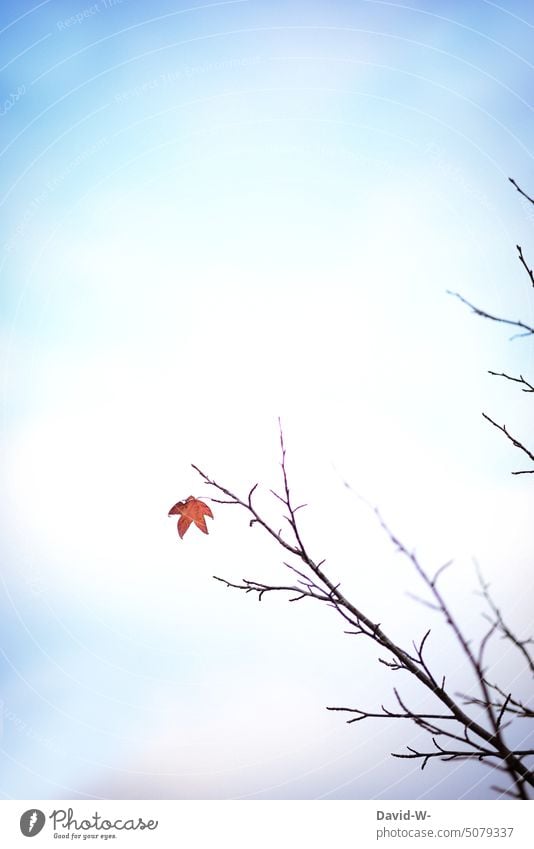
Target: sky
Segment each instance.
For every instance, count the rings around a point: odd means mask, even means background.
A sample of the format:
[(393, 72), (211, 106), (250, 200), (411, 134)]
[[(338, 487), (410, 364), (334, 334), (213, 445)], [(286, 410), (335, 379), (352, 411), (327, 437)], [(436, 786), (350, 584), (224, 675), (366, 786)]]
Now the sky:
[[(278, 417), (284, 430), (290, 484), (297, 500), (307, 502), (301, 525), (316, 560), (327, 558), (328, 574), (390, 632), (409, 643), (432, 626), (432, 659), (458, 689), (470, 687), (465, 662), (437, 617), (407, 596), (422, 592), (412, 568), (396, 554), (365, 501), (373, 504), (430, 571), (454, 557), (442, 588), (471, 636), (484, 627), (474, 562), (478, 562), (508, 618), (526, 635), (532, 626), (531, 478), (510, 473), (524, 466), (519, 452), (480, 415), (485, 411), (526, 441), (532, 421), (529, 397), (487, 370), (534, 376), (532, 345), (504, 327), (473, 316), (447, 289), (498, 315), (533, 322), (532, 296), (514, 245), (532, 252), (533, 208), (512, 188), (508, 176), (533, 194), (534, 67), (531, 62), (534, 14), (529, 2), (434, 2), (225, 0), (209, 3), (25, 0), (1, 4), (1, 168), (2, 562), (0, 590), (0, 798), (393, 799), (493, 799), (492, 776), (479, 765), (431, 763), (427, 768), (389, 756), (422, 738), (396, 721), (349, 725), (326, 705), (391, 706), (397, 680), (377, 659), (377, 651), (347, 636), (333, 611), (273, 594), (258, 602), (213, 580), (212, 575), (277, 582), (284, 575), (283, 552), (235, 506), (214, 505), (207, 537), (192, 528), (181, 541), (168, 511), (177, 500), (210, 495), (191, 463), (242, 496), (259, 481), (259, 503), (274, 523), (283, 522), (269, 490), (280, 488)], [(521, 660), (501, 641), (493, 654), (494, 670), (521, 688)], [(406, 680), (404, 691), (421, 707), (427, 696)]]

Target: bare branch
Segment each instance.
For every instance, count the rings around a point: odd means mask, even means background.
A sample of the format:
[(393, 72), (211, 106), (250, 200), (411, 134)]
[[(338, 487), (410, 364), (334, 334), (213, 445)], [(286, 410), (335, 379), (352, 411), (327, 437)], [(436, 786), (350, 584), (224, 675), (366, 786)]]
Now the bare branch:
[(324, 602), (329, 600), (327, 595), (317, 593), (312, 590), (304, 590), (300, 587), (279, 585), (279, 586), (264, 584), (253, 580), (243, 579), (243, 583), (239, 584), (233, 583), (223, 578), (214, 575), (213, 578), (218, 581), (225, 584), (229, 588), (241, 589), (247, 593), (254, 592), (258, 594), (258, 600), (262, 601), (262, 597), (265, 593), (274, 592), (289, 592), (295, 594), (296, 597), (288, 600), (292, 601), (299, 600), (306, 597), (317, 599)]
[(212, 480), (198, 467), (194, 464), (190, 464), (201, 476), (207, 485), (213, 487), (226, 495), (232, 500), (227, 503), (237, 504), (249, 510), (252, 514), (255, 522), (259, 523), (270, 535), (276, 539), (278, 543), (293, 554), (299, 555), (298, 549), (282, 538), (281, 531), (277, 532), (270, 527), (267, 522), (262, 519), (256, 511), (250, 500), (250, 496), (255, 488), (254, 486), (249, 494), (249, 501), (247, 504), (223, 486)]
[[(501, 695), (503, 699), (508, 701), (504, 709), (506, 713), (512, 714), (519, 718), (534, 718), (534, 711), (526, 707), (521, 701), (514, 698), (507, 694), (497, 685), (486, 680), (488, 688), (493, 689)], [(465, 705), (477, 705), (485, 708), (485, 702), (479, 698), (465, 694), (459, 692), (458, 696), (463, 699)], [(492, 700), (490, 704), (498, 711), (503, 707), (504, 701)]]
[[(534, 454), (508, 432), (506, 425), (500, 425), (483, 412), (482, 415), (487, 420), (495, 427), (505, 434), (507, 438), (511, 441), (514, 446), (521, 450), (534, 462)], [(530, 471), (534, 472), (534, 470), (528, 470), (524, 472), (512, 472), (512, 474), (530, 473)]]
[(509, 180), (519, 193), (531, 203), (534, 204), (534, 199), (533, 199), (527, 194), (526, 194), (524, 190), (522, 190), (514, 179), (509, 177)]
[[(433, 746), (423, 750), (407, 746), (407, 752), (393, 753), (395, 758), (420, 760), (422, 770), (431, 760), (456, 761), (477, 760), (509, 776), (510, 788), (497, 791), (517, 799), (528, 799), (528, 787), (534, 787), (534, 771), (524, 759), (534, 757), (534, 748), (513, 748), (507, 741), (507, 729), (513, 721), (534, 719), (534, 710), (527, 706), (507, 688), (491, 682), (487, 676), (487, 656), (497, 637), (507, 641), (517, 649), (526, 663), (527, 671), (534, 674), (533, 640), (519, 638), (507, 624), (479, 572), (480, 593), (487, 607), (483, 615), (488, 623), (487, 631), (476, 642), (470, 638), (442, 591), (442, 575), (453, 563), (449, 561), (428, 573), (414, 552), (409, 550), (383, 519), (377, 508), (373, 509), (380, 525), (392, 544), (409, 562), (423, 586), (423, 597), (409, 593), (410, 597), (430, 610), (453, 637), (471, 676), (470, 684), (476, 696), (454, 692), (442, 672), (433, 668), (437, 662), (430, 659), (429, 644), (435, 640), (436, 630), (427, 629), (422, 637), (407, 642), (407, 647), (390, 636), (375, 616), (369, 615), (347, 597), (340, 584), (325, 566), (325, 559), (314, 560), (308, 550), (296, 516), (307, 504), (293, 505), (286, 462), (286, 450), (280, 418), (278, 423), (281, 458), (281, 491), (270, 490), (278, 509), (276, 524), (266, 519), (254, 499), (259, 483), (253, 485), (246, 496), (241, 497), (209, 477), (196, 466), (192, 466), (216, 495), (209, 500), (219, 504), (238, 505), (246, 512), (250, 526), (258, 525), (281, 546), (287, 559), (282, 561), (290, 574), (288, 583), (275, 584), (244, 578), (236, 582), (212, 576), (227, 587), (255, 595), (260, 602), (266, 593), (284, 593), (289, 602), (313, 599), (322, 603), (341, 618), (345, 634), (365, 637), (374, 643), (378, 662), (403, 680), (407, 674), (431, 695), (432, 703), (429, 712), (413, 710), (394, 687), (396, 703), (394, 711), (380, 704), (380, 711), (346, 707), (327, 707), (329, 711), (346, 712), (348, 724), (370, 719), (407, 720), (430, 736)], [(521, 321), (499, 317), (477, 307), (457, 292), (448, 291), (479, 316), (521, 330), (511, 338), (534, 335), (534, 327)], [(534, 453), (484, 412), (484, 417), (534, 463)], [(534, 386), (521, 375), (517, 378), (503, 372), (489, 371), (493, 375), (518, 384), (523, 392), (534, 393)], [(534, 288), (534, 272), (527, 262), (520, 245), (516, 245), (519, 260)], [(516, 190), (531, 204), (534, 200), (509, 177)], [(534, 468), (511, 474), (534, 474)]]
[[(504, 637), (510, 641), (517, 648), (524, 658), (531, 673), (534, 675), (534, 659), (527, 648), (528, 645), (534, 644), (534, 639), (530, 637), (524, 640), (520, 640), (505, 622), (500, 610), (496, 605), (489, 591), (489, 584), (484, 580), (478, 564), (475, 561), (475, 566), (481, 589), (481, 593), (489, 607), (494, 617), (492, 621), (499, 629)], [(509, 697), (506, 698), (508, 703)]]
[(434, 587), (442, 573), (452, 565), (454, 561), (453, 560), (449, 560), (440, 567), (439, 567), (431, 581), (431, 586)]
[(521, 390), (524, 392), (534, 392), (534, 386), (524, 379), (524, 378), (521, 374), (519, 378), (515, 378), (502, 372), (499, 373), (489, 370), (488, 373), (495, 376), (500, 376), (514, 382), (519, 383), (526, 387)]
[[(489, 686), (483, 676), (482, 656), (486, 643), (498, 625), (493, 622), (481, 644), (478, 657), (474, 653), (437, 586), (438, 579), (450, 563), (442, 565), (430, 579), (416, 558), (392, 532), (382, 518), (378, 510), (374, 511), (381, 525), (396, 548), (409, 558), (431, 595), (433, 602), (426, 602), (443, 615), (471, 665), (482, 690), (481, 704), (490, 723), (487, 727), (468, 715), (460, 704), (445, 688), (445, 676), (438, 682), (423, 655), (430, 633), (428, 629), (418, 645), (414, 643), (415, 655), (409, 652), (390, 638), (379, 625), (348, 600), (340, 588), (340, 584), (327, 576), (323, 569), (324, 560), (316, 562), (311, 558), (304, 544), (292, 504), (286, 466), (286, 450), (280, 425), (281, 466), (283, 481), (283, 495), (272, 492), (287, 511), (287, 519), (296, 543), (290, 543), (263, 518), (252, 503), (253, 486), (246, 501), (211, 479), (195, 466), (207, 484), (227, 496), (228, 503), (241, 505), (252, 516), (251, 522), (259, 524), (302, 564), (299, 568), (288, 562), (284, 564), (297, 578), (296, 584), (275, 585), (248, 579), (238, 583), (214, 576), (227, 587), (256, 594), (260, 601), (266, 593), (275, 592), (289, 593), (291, 602), (312, 598), (334, 609), (351, 627), (350, 633), (366, 636), (391, 655), (388, 659), (379, 656), (378, 661), (392, 671), (407, 671), (437, 698), (443, 707), (442, 712), (425, 714), (409, 711), (395, 689), (401, 711), (391, 712), (382, 707), (382, 714), (368, 713), (355, 708), (353, 720), (381, 716), (408, 719), (432, 735), (437, 752), (416, 754), (425, 763), (437, 754), (443, 759), (491, 757), (504, 764), (512, 779), (534, 785), (534, 774), (505, 743), (502, 737), (503, 719), (512, 704), (511, 699), (504, 706), (491, 699)], [(446, 738), (466, 744), (466, 750), (445, 749), (435, 742), (437, 738)], [(456, 734), (455, 725), (463, 729), (463, 734)]]
[(516, 244), (516, 248), (518, 252), (519, 259), (524, 268), (529, 276), (532, 285), (534, 288), (534, 275), (532, 270), (527, 264), (524, 258), (521, 246)]
[(522, 336), (534, 335), (534, 328), (518, 320), (510, 320), (495, 316), (477, 307), (467, 300), (461, 295), (459, 293), (447, 290), (447, 293), (459, 299), (463, 303), (472, 309), (473, 312), (477, 315), (484, 318), (516, 327), (525, 331), (523, 334), (515, 334), (511, 339)]

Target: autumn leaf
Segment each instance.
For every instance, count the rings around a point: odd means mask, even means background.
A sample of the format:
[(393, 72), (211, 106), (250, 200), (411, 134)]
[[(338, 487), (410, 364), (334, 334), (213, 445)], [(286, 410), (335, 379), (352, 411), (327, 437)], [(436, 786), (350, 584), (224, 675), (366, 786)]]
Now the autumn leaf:
[(168, 515), (180, 515), (178, 522), (178, 533), (181, 539), (189, 527), (193, 522), (203, 533), (208, 534), (208, 530), (205, 519), (205, 515), (213, 518), (213, 514), (209, 506), (202, 501), (190, 495), (185, 501), (177, 502), (171, 509)]

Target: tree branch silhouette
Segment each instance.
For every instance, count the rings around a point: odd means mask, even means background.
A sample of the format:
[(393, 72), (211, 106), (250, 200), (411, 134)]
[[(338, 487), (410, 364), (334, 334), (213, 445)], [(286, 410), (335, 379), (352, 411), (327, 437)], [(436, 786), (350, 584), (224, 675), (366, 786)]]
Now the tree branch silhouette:
[[(488, 586), (484, 584), (484, 598), (489, 608), (489, 625), (476, 653), (439, 588), (439, 580), (450, 563), (443, 564), (432, 576), (426, 573), (415, 554), (408, 549), (392, 531), (375, 507), (374, 513), (380, 525), (398, 551), (409, 560), (430, 595), (424, 602), (440, 613), (453, 634), (471, 669), (480, 691), (478, 699), (455, 696), (442, 675), (438, 675), (427, 659), (425, 649), (432, 633), (430, 629), (409, 647), (400, 645), (388, 635), (377, 621), (348, 598), (337, 581), (327, 574), (324, 561), (312, 558), (304, 541), (296, 514), (303, 505), (294, 507), (288, 481), (285, 446), (282, 428), (279, 422), (281, 455), (282, 493), (270, 492), (282, 506), (289, 533), (284, 534), (265, 519), (255, 506), (256, 483), (244, 498), (211, 478), (197, 466), (192, 465), (208, 486), (226, 498), (212, 497), (211, 501), (242, 507), (249, 515), (249, 525), (258, 525), (301, 564), (283, 561), (294, 580), (281, 584), (270, 584), (245, 577), (238, 583), (217, 575), (212, 576), (227, 587), (256, 595), (260, 602), (269, 593), (286, 593), (290, 602), (312, 599), (334, 609), (349, 627), (344, 633), (366, 637), (387, 654), (378, 661), (394, 672), (404, 669), (434, 696), (441, 709), (434, 713), (422, 713), (408, 707), (396, 687), (393, 691), (400, 710), (390, 710), (382, 705), (379, 712), (361, 708), (331, 707), (327, 710), (354, 714), (349, 723), (366, 719), (389, 718), (408, 720), (430, 735), (434, 750), (420, 751), (407, 747), (409, 751), (393, 753), (395, 757), (420, 760), (423, 769), (431, 759), (438, 758), (444, 761), (477, 759), (481, 762), (496, 763), (508, 774), (516, 798), (529, 799), (527, 787), (534, 787), (534, 771), (527, 766), (525, 759), (534, 754), (534, 750), (517, 749), (507, 744), (503, 733), (510, 719), (521, 714), (522, 704), (509, 693), (503, 702), (494, 695), (495, 690), (486, 678), (484, 655), (488, 642), (495, 633), (503, 633), (518, 647), (527, 645), (514, 638), (491, 599)], [(469, 706), (483, 709), (485, 719), (481, 720), (467, 713)]]
[[(325, 565), (326, 561), (312, 556), (300, 528), (297, 512), (307, 505), (294, 505), (289, 484), (283, 430), (279, 420), (281, 491), (269, 490), (282, 512), (282, 527), (278, 528), (263, 515), (256, 505), (257, 483), (242, 497), (212, 478), (193, 463), (194, 468), (215, 495), (208, 500), (240, 508), (248, 514), (250, 526), (258, 526), (282, 548), (289, 580), (273, 585), (250, 578), (233, 581), (217, 575), (212, 576), (227, 588), (254, 595), (260, 601), (273, 593), (284, 593), (292, 603), (310, 599), (331, 609), (343, 620), (344, 634), (366, 638), (377, 648), (377, 661), (393, 673), (404, 671), (432, 697), (435, 706), (429, 712), (412, 708), (397, 686), (393, 687), (394, 707), (380, 706), (376, 708), (329, 706), (327, 710), (348, 715), (347, 724), (382, 719), (409, 722), (429, 736), (429, 746), (420, 749), (407, 745), (405, 751), (391, 753), (395, 758), (419, 761), (422, 770), (432, 761), (477, 761), (507, 777), (510, 786), (491, 788), (502, 795), (523, 800), (532, 798), (534, 785), (534, 749), (524, 745), (527, 736), (523, 733), (521, 746), (511, 743), (511, 726), (521, 722), (521, 730), (534, 719), (534, 709), (507, 687), (490, 679), (490, 665), (487, 660), (488, 646), (497, 638), (504, 640), (522, 657), (526, 674), (534, 677), (533, 639), (519, 637), (506, 621), (478, 567), (477, 572), (487, 628), (476, 644), (468, 635), (441, 589), (442, 576), (453, 564), (450, 560), (429, 574), (416, 556), (395, 534), (376, 507), (373, 511), (377, 521), (392, 545), (409, 563), (423, 586), (425, 595), (415, 599), (441, 618), (442, 625), (453, 638), (470, 671), (476, 694), (455, 692), (454, 687), (429, 659), (428, 647), (433, 639), (431, 628), (408, 645), (394, 640), (377, 619), (350, 599)], [(457, 292), (449, 292), (480, 316), (518, 328), (523, 336), (534, 335), (534, 328), (521, 321), (498, 317), (475, 306)], [(534, 453), (484, 412), (484, 417), (534, 463)], [(514, 377), (502, 372), (489, 372), (519, 385), (523, 392), (534, 393), (534, 385), (521, 376)], [(518, 258), (534, 287), (534, 276), (518, 244)], [(510, 178), (517, 191), (530, 203), (534, 201)], [(517, 475), (534, 473), (531, 469), (512, 473)]]
[(447, 293), (457, 298), (463, 303), (472, 309), (475, 314), (481, 317), (494, 321), (517, 327), (525, 331), (523, 334), (516, 334), (510, 338), (512, 339), (518, 338), (525, 336), (534, 335), (534, 328), (518, 320), (512, 320), (493, 315), (484, 310), (481, 309), (470, 302), (457, 292), (447, 290)]
[[(476, 315), (494, 321), (514, 326), (525, 331), (510, 338), (514, 339), (520, 337), (534, 335), (534, 328), (522, 322), (503, 318), (489, 313), (477, 307), (458, 293), (448, 290), (448, 294), (457, 298), (471, 309)], [(481, 413), (485, 419), (502, 432), (513, 445), (525, 453), (534, 463), (534, 452), (529, 449), (509, 432), (506, 425), (500, 425), (485, 413)], [(523, 392), (534, 392), (534, 386), (521, 375), (517, 378), (502, 372), (497, 372), (489, 370), (490, 374), (504, 378), (509, 381), (520, 384)], [(534, 287), (534, 273), (527, 263), (522, 248), (518, 243), (516, 247), (521, 265), (527, 273), (531, 286)], [(530, 204), (534, 205), (534, 199), (527, 194), (512, 177), (508, 179), (516, 189)], [(534, 469), (524, 469), (511, 472), (514, 475), (534, 474)]]
[[(534, 454), (528, 450), (525, 446), (510, 434), (505, 425), (500, 425), (497, 423), (486, 414), (482, 413), (483, 417), (487, 420), (494, 426), (506, 435), (507, 438), (511, 441), (513, 445), (521, 450), (534, 462)], [(513, 471), (512, 475), (529, 474), (534, 473), (534, 469), (527, 470)]]

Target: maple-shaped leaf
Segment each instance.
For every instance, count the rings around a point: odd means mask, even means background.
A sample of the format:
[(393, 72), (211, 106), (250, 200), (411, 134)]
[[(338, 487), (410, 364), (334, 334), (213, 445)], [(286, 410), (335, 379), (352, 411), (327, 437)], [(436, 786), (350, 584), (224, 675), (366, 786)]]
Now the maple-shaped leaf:
[(178, 522), (178, 533), (181, 539), (189, 527), (193, 522), (203, 533), (208, 534), (208, 530), (205, 519), (205, 515), (213, 518), (213, 514), (209, 506), (202, 501), (190, 495), (185, 501), (177, 502), (171, 509), (168, 515), (180, 515)]

